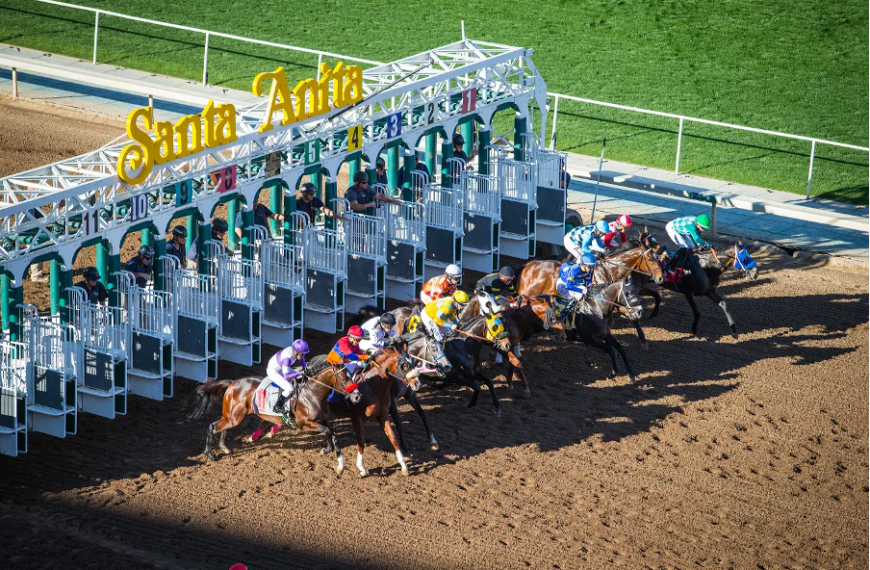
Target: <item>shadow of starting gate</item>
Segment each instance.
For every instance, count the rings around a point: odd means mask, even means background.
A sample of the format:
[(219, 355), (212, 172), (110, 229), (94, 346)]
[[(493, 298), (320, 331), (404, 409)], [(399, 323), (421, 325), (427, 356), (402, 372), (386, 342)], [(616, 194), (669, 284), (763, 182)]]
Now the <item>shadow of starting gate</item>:
[(401, 204), (384, 204), (379, 211), (385, 215), (385, 224), (387, 235), (386, 297), (403, 301), (410, 301), (419, 297), (422, 288), (424, 271), (424, 255), (426, 244), (426, 228), (425, 205), (414, 202), (405, 202)]
[(27, 452), (27, 366), (26, 343), (12, 341), (0, 337), (0, 454), (14, 457)]
[(304, 248), (303, 255), (306, 268), (305, 305), (305, 323), (307, 327), (331, 334), (344, 329), (345, 293), (347, 282), (347, 269), (348, 255), (346, 249), (346, 244), (340, 231), (311, 225), (306, 220), (302, 230)]
[(30, 430), (44, 433), (58, 437), (63, 437), (77, 432), (77, 363), (81, 363), (83, 358), (82, 345), (76, 338), (75, 330), (69, 325), (62, 324), (59, 315), (40, 315), (36, 306), (22, 303), (19, 307), (21, 322), (24, 327), (23, 337), (28, 340), (27, 369), (27, 422)]
[(164, 256), (159, 259), (163, 266), (164, 289), (172, 292), (175, 303), (174, 344), (174, 364), (176, 374), (200, 382), (216, 378), (218, 369), (218, 330), (220, 310), (220, 299), (218, 293), (216, 278), (211, 275), (203, 275), (182, 268), (179, 259), (173, 256)]
[(464, 160), (449, 159), (451, 173), (456, 172), (462, 197), (464, 233), (464, 268), (489, 273), (498, 270), (500, 252), (500, 228), (502, 221), (502, 206), (496, 176), (484, 175), (466, 170)]
[(304, 233), (307, 222), (307, 214), (297, 212), (285, 219), (285, 225), (289, 228), (283, 231), (283, 238), (263, 240), (259, 248), (259, 256), (264, 276), (263, 317), (263, 341), (268, 344), (281, 347), (289, 346), (295, 339), (302, 338), (304, 318), (304, 295), (306, 283), (306, 268), (303, 255), (304, 245)]
[(412, 190), (415, 201), (423, 205), (425, 217), (425, 242), (423, 278), (425, 280), (443, 274), (445, 267), (451, 263), (462, 267), (463, 239), (463, 223), (462, 194), (460, 188), (449, 188), (428, 182), (428, 178), (423, 172), (413, 171), (412, 176)]
[(131, 332), (126, 308), (120, 307), (106, 307), (89, 304), (84, 289), (72, 287), (67, 290), (70, 305), (70, 321), (83, 348), (83, 356), (81, 367), (77, 364), (79, 382), (77, 393), (79, 408), (83, 411), (111, 419), (118, 415), (127, 414), (127, 372), (129, 364), (127, 354), (130, 343)]
[[(374, 305), (381, 309), (385, 309), (385, 289), (387, 257), (387, 237), (385, 215), (379, 205), (374, 215), (361, 214), (351, 210), (349, 202), (343, 198), (334, 198), (333, 203), (333, 210), (344, 219), (340, 226), (340, 235), (345, 245), (347, 260), (347, 283), (346, 310), (355, 312), (367, 305)], [(374, 191), (380, 193), (388, 194), (386, 186), (373, 184)]]
[(218, 352), (221, 359), (247, 366), (260, 362), (262, 354), (263, 275), (260, 262), (254, 259), (243, 259), (226, 255), (221, 243), (213, 241), (207, 241), (210, 269), (217, 279), (217, 289), (220, 302), (218, 340)]
[(527, 259), (535, 256), (536, 230), (536, 212), (537, 208), (535, 174), (535, 170), (530, 163), (509, 158), (505, 147), (497, 146), (486, 147), (490, 168), (495, 174), (500, 195), (502, 223), (500, 232), (501, 242), (500, 250), (507, 255), (521, 259)]
[(565, 221), (567, 209), (567, 188), (561, 188), (561, 184), (567, 164), (567, 153), (547, 150), (543, 148), (537, 135), (533, 133), (524, 133), (522, 137), (525, 155), (531, 164), (536, 187), (538, 209), (536, 214), (537, 224), (535, 231), (537, 242), (562, 246), (565, 233)]
[(130, 322), (131, 332), (130, 352), (128, 354), (130, 364), (128, 372), (129, 393), (160, 401), (173, 396), (174, 357), (174, 329), (176, 321), (174, 295), (169, 291), (157, 291), (136, 286), (134, 274), (121, 270), (118, 280), (122, 306), (126, 308)]

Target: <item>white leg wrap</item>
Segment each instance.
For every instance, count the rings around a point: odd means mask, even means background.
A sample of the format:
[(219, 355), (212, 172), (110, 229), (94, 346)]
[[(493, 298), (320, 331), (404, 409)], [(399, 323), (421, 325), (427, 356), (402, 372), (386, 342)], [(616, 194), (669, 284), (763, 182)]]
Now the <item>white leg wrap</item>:
[(408, 470), (407, 464), (401, 451), (397, 450), (396, 452), (396, 456), (398, 461), (401, 466), (403, 472), (407, 472)]
[(357, 467), (361, 475), (365, 475), (365, 470), (363, 462), (363, 454), (358, 452), (357, 463)]

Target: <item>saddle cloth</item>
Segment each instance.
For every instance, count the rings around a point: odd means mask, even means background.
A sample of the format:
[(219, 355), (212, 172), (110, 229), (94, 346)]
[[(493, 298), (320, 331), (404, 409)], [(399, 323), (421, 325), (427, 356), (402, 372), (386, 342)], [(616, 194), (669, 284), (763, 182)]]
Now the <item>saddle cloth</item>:
[(281, 392), (280, 388), (272, 384), (272, 382), (268, 377), (263, 379), (252, 397), (252, 401), (254, 409), (254, 413), (274, 414), (273, 409), (276, 402)]

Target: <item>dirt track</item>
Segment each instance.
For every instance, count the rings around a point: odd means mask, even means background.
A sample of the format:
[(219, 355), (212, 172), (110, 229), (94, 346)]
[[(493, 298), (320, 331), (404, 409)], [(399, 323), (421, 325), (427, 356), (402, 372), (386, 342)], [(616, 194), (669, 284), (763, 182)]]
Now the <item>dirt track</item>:
[[(762, 275), (757, 282), (728, 279), (722, 287), (742, 334), (732, 341), (720, 310), (708, 300), (700, 300), (702, 340), (687, 339), (691, 316), (685, 300), (667, 292), (662, 315), (645, 326), (651, 349), (643, 353), (632, 331), (621, 324), (616, 332), (639, 372), (638, 386), (623, 377), (605, 381), (605, 356), (576, 345), (558, 349), (543, 337), (523, 345), (533, 396), (524, 401), (499, 384), (505, 413), (497, 418), (485, 393), (476, 409), (466, 409), (467, 391), (424, 392), (423, 400), (443, 452), (430, 452), (419, 421), (406, 406), (402, 410), (413, 454), (411, 478), (401, 477), (385, 436), (370, 424), (366, 433), (375, 446), (365, 456), (373, 476), (359, 480), (352, 467), (355, 456), (347, 422), (338, 423), (339, 438), (351, 465), (341, 480), (334, 477), (334, 459), (319, 456), (321, 441), (284, 430), (274, 439), (250, 446), (238, 441), (252, 430), (239, 428), (229, 440), (235, 455), (204, 465), (200, 454), (207, 422), (180, 423), (181, 404), (193, 384), (177, 379), (175, 399), (159, 403), (131, 397), (128, 416), (112, 421), (81, 414), (78, 435), (62, 440), (31, 433), (29, 454), (15, 459), (0, 457), (0, 560), (8, 568), (195, 568), (223, 570), (242, 560), (252, 569), (365, 567), (372, 568), (867, 568), (868, 551), (868, 276), (814, 267), (787, 258), (758, 256)], [(221, 363), (221, 377), (239, 377), (252, 371)], [(331, 339), (312, 333), (315, 353), (327, 349)], [(487, 373), (501, 380), (503, 371), (491, 365)]]

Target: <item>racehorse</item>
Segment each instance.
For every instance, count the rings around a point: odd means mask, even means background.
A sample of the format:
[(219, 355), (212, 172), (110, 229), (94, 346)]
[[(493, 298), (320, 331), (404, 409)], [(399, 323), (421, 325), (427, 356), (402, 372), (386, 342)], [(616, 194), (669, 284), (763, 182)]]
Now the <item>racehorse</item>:
[[(653, 314), (657, 314), (661, 300), (660, 295), (647, 287), (650, 279), (658, 283), (663, 281), (664, 273), (657, 259), (658, 246), (648, 234), (641, 232), (638, 237), (637, 245), (618, 252), (600, 261), (595, 269), (594, 280), (598, 283), (607, 283), (620, 280), (630, 275), (636, 286), (638, 293), (644, 291), (655, 299)], [(562, 262), (557, 260), (534, 260), (519, 269), (518, 293), (524, 296), (555, 295), (559, 272)], [(639, 320), (632, 317), (621, 307), (619, 311), (629, 318), (636, 331), (642, 347), (646, 349), (648, 345)]]
[[(300, 430), (322, 433), (326, 439), (326, 446), (321, 453), (325, 455), (334, 451), (337, 459), (336, 473), (340, 476), (344, 470), (344, 458), (327, 417), (329, 412), (339, 412), (335, 415), (349, 415), (357, 438), (358, 448), (357, 464), (361, 476), (367, 475), (362, 462), (365, 440), (362, 424), (365, 418), (375, 418), (381, 425), (395, 449), (403, 474), (408, 474), (407, 465), (392, 427), (386, 419), (389, 408), (389, 388), (397, 378), (415, 390), (419, 387), (419, 381), (403, 345), (398, 343), (373, 359), (368, 369), (357, 374), (359, 402), (348, 404), (346, 410), (331, 410), (326, 397), (334, 390), (346, 394), (349, 384), (345, 374), (337, 372), (321, 356), (313, 358), (308, 369), (314, 369), (299, 386), (296, 401), (292, 412)], [(227, 430), (237, 426), (254, 411), (253, 397), (262, 380), (260, 377), (246, 377), (236, 380), (212, 380), (198, 386), (188, 401), (189, 410), (185, 416), (189, 419), (201, 419), (217, 401), (222, 400), (222, 417), (209, 425), (204, 453), (209, 460), (216, 460), (211, 450), (211, 438), (220, 432), (219, 448), (226, 454), (232, 453), (225, 443)], [(280, 425), (284, 419), (270, 411), (255, 412), (263, 421)]]
[(695, 301), (695, 295), (707, 296), (721, 307), (728, 321), (733, 339), (738, 337), (736, 323), (728, 310), (724, 297), (717, 291), (723, 272), (732, 269), (741, 271), (745, 278), (753, 280), (758, 277), (758, 270), (756, 264), (740, 240), (722, 256), (712, 249), (704, 252), (697, 252), (697, 264), (705, 273), (707, 278), (705, 283), (697, 278), (689, 272), (683, 274), (680, 282), (664, 283), (664, 287), (684, 295), (693, 312), (692, 335), (697, 337), (697, 327), (701, 314)]

